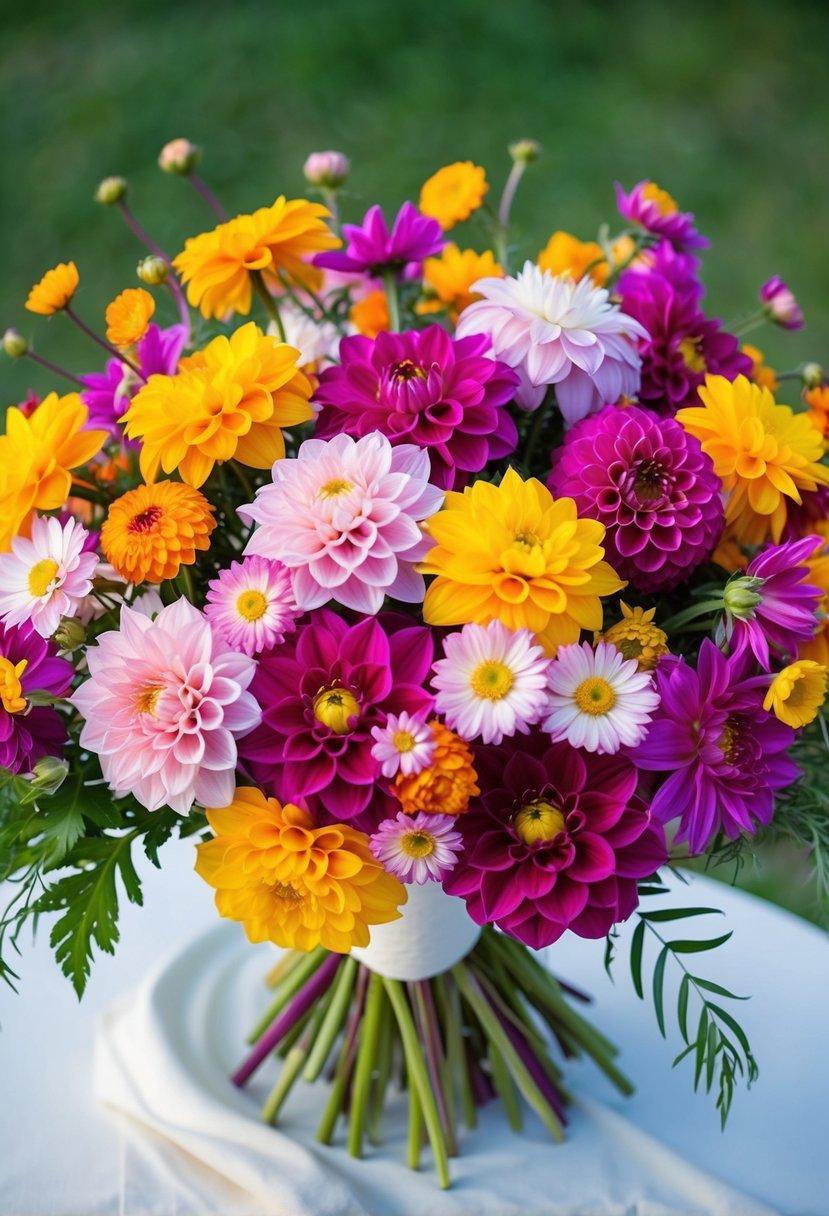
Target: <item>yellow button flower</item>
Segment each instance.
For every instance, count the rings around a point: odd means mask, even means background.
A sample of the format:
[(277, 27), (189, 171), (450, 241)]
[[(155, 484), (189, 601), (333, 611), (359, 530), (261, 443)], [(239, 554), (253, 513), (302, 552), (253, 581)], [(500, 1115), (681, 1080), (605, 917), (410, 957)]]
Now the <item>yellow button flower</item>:
[(492, 252), (488, 250), (480, 254), (471, 249), (460, 250), (455, 242), (448, 242), (439, 256), (425, 259), (423, 267), (423, 280), (426, 298), (417, 305), (417, 312), (422, 315), (447, 309), (453, 323), (468, 305), (481, 298), (479, 294), (472, 291), (472, 285), (482, 278), (504, 276), (504, 270), (496, 261)]
[(814, 720), (826, 697), (829, 668), (812, 660), (799, 660), (780, 671), (773, 679), (763, 703), (763, 709), (772, 711), (779, 720), (795, 729), (800, 729)]
[(565, 275), (578, 281), (587, 274), (596, 285), (603, 286), (607, 281), (610, 270), (605, 254), (601, 246), (595, 242), (584, 242), (567, 232), (559, 230), (553, 233), (544, 249), (538, 254), (537, 263), (541, 270), (548, 270), (555, 276)]
[(127, 348), (134, 345), (144, 337), (155, 309), (155, 302), (151, 294), (142, 288), (123, 290), (107, 307), (105, 315), (107, 324), (106, 337), (109, 342), (118, 348)]
[(60, 311), (70, 303), (78, 286), (79, 274), (74, 262), (59, 264), (45, 273), (42, 278), (30, 291), (25, 306), (29, 311), (42, 315), (52, 315)]
[(419, 208), (422, 213), (438, 221), (443, 229), (447, 230), (468, 217), (481, 206), (488, 189), (484, 169), (470, 161), (452, 163), (442, 168), (425, 182), (420, 193)]
[(621, 600), (622, 619), (606, 630), (603, 635), (599, 634), (595, 635), (594, 642), (603, 641), (610, 643), (627, 659), (636, 659), (640, 670), (649, 671), (654, 669), (660, 656), (668, 653), (667, 634), (654, 623), (655, 607), (646, 610), (639, 606), (632, 608)]

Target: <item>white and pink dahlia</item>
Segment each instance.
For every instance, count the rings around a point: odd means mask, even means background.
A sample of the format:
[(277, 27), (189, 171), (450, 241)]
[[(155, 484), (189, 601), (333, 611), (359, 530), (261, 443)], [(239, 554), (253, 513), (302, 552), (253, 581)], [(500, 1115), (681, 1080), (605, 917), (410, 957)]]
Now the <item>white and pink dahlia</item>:
[(371, 852), (387, 871), (406, 883), (424, 884), (431, 881), (440, 881), (454, 868), (457, 858), (463, 847), (463, 835), (454, 827), (455, 820), (451, 815), (430, 815), (420, 811), (413, 816), (401, 811), (395, 817), (384, 820), (369, 840)]
[(0, 555), (0, 618), (6, 625), (18, 625), (30, 620), (35, 631), (44, 637), (50, 637), (58, 627), (62, 616), (74, 617), (92, 589), (92, 582), (98, 563), (88, 531), (77, 521), (71, 518), (63, 523), (55, 517), (36, 516), (33, 522), (30, 538), (16, 537), (12, 542), (11, 551)]
[(119, 630), (105, 632), (87, 652), (90, 677), (75, 693), (71, 701), (86, 719), (80, 737), (81, 746), (99, 755), (104, 776), (117, 797), (131, 793), (150, 811), (166, 805), (185, 814), (195, 801), (210, 807), (225, 807), (233, 800), (238, 739), (260, 724), (261, 710), (247, 689), (255, 672), (255, 660), (231, 650), (214, 634), (206, 617), (183, 598), (160, 610), (154, 620), (126, 606), (122, 607)]
[(244, 551), (280, 561), (292, 570), (294, 595), (301, 610), (315, 609), (331, 600), (366, 614), (377, 614), (386, 595), (412, 604), (424, 600), (425, 580), (414, 568), (433, 544), (419, 525), (442, 506), (444, 492), (429, 483), (429, 453), (411, 444), (393, 447), (382, 433), (373, 432), (357, 440), (343, 433), (328, 441), (309, 439), (300, 446), (297, 459), (277, 461), (273, 467), (273, 483), (258, 490), (255, 502), (238, 509), (242, 519), (259, 523)]
[(466, 624), (460, 632), (450, 634), (444, 639), (443, 648), (445, 657), (435, 662), (433, 684), (437, 691), (434, 705), (450, 727), (467, 740), (480, 738), (486, 744), (499, 744), (504, 736), (529, 732), (530, 726), (539, 721), (547, 706), (547, 673), (550, 662), (528, 629), (511, 630), (496, 619), (486, 625)]
[(658, 707), (660, 699), (650, 674), (640, 670), (636, 659), (625, 659), (615, 646), (605, 642), (598, 643), (595, 650), (585, 641), (559, 647), (548, 671), (549, 711), (541, 727), (555, 742), (566, 740), (571, 746), (602, 754), (616, 753), (622, 746), (635, 747), (646, 737), (653, 711)]
[(254, 555), (232, 563), (229, 568), (221, 571), (218, 578), (210, 581), (204, 611), (217, 633), (233, 648), (252, 656), (281, 643), (287, 634), (295, 629), (299, 610), (294, 598), (291, 573), (281, 562)]
[(425, 714), (412, 715), (405, 711), (398, 715), (389, 714), (383, 727), (372, 727), (371, 734), (375, 741), (370, 752), (380, 765), (383, 776), (390, 779), (399, 772), (406, 776), (415, 775), (431, 764), (435, 750), (434, 733), (425, 720)]
[(458, 322), (456, 337), (485, 333), (490, 338), (492, 355), (517, 371), (521, 383), (514, 400), (528, 410), (538, 408), (549, 386), (555, 385), (557, 403), (568, 426), (607, 404), (616, 403), (622, 395), (633, 396), (639, 388), (641, 363), (634, 339), (649, 337), (643, 326), (611, 303), (607, 290), (595, 286), (588, 276), (576, 282), (568, 276), (554, 276), (528, 260), (516, 277), (482, 279), (473, 284), (473, 290), (483, 297), (465, 309)]

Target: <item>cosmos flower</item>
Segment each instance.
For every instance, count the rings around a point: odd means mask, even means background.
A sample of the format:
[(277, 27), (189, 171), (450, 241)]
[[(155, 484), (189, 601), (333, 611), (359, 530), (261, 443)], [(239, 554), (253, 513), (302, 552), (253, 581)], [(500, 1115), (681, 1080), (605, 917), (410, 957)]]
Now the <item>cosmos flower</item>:
[(351, 273), (366, 273), (375, 278), (385, 270), (400, 272), (410, 263), (421, 263), (425, 258), (438, 254), (444, 243), (441, 226), (436, 220), (424, 215), (409, 201), (401, 207), (390, 231), (379, 205), (371, 206), (360, 225), (344, 224), (342, 230), (347, 249), (342, 252), (319, 253), (314, 259), (314, 265), (323, 268)]
[(693, 213), (680, 213), (678, 205), (668, 193), (649, 180), (642, 180), (627, 194), (619, 183), (615, 184), (618, 211), (622, 217), (640, 226), (651, 234), (665, 238), (678, 250), (703, 249), (708, 247), (710, 242), (695, 230)]
[(42, 637), (26, 623), (16, 627), (0, 622), (0, 766), (13, 773), (28, 772), (42, 756), (61, 756), (67, 737), (63, 719), (52, 706), (31, 706), (29, 699), (33, 693), (39, 692), (62, 698), (69, 691), (74, 674), (73, 664), (58, 656), (56, 646)]
[(35, 631), (44, 637), (50, 637), (58, 627), (62, 616), (69, 617), (75, 616), (79, 606), (92, 589), (92, 580), (98, 565), (98, 556), (87, 548), (88, 532), (78, 521), (69, 518), (63, 523), (56, 517), (35, 516), (29, 539), (18, 537), (13, 540), (11, 552), (0, 555), (0, 617), (8, 625), (20, 625), (29, 620)]
[(623, 746), (634, 747), (646, 736), (651, 714), (660, 703), (650, 673), (641, 671), (636, 659), (625, 659), (611, 643), (599, 642), (594, 649), (586, 642), (580, 646), (576, 644), (560, 647), (547, 672), (549, 694), (548, 711), (541, 728), (557, 742), (566, 740), (571, 746), (602, 754), (613, 754)]
[(131, 583), (158, 583), (175, 577), (182, 565), (192, 565), (196, 552), (209, 549), (209, 536), (216, 525), (212, 506), (198, 490), (179, 482), (162, 481), (128, 491), (111, 505), (101, 532), (101, 545), (105, 556), (121, 578)]
[(371, 852), (388, 872), (404, 882), (422, 885), (430, 881), (442, 881), (452, 870), (462, 846), (462, 838), (449, 816), (418, 813), (413, 816), (401, 811), (395, 817), (384, 820), (370, 839)]
[(228, 645), (249, 655), (254, 655), (281, 643), (286, 634), (295, 630), (299, 610), (294, 599), (290, 572), (282, 563), (254, 555), (232, 563), (229, 568), (220, 571), (219, 576), (209, 582), (204, 612), (211, 624)]
[(395, 777), (399, 771), (405, 776), (414, 775), (430, 765), (434, 757), (435, 747), (432, 730), (426, 722), (423, 714), (414, 716), (404, 711), (400, 714), (388, 714), (384, 727), (373, 726), (370, 733), (375, 741), (370, 752), (380, 765), (382, 775), (388, 779)]

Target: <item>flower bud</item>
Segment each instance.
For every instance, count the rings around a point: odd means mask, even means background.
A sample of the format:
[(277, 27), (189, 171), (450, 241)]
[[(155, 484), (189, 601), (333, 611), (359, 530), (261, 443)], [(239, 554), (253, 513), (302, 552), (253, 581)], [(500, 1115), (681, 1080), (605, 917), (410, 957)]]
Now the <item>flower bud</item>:
[(8, 328), (3, 335), (2, 343), (5, 354), (11, 358), (19, 358), (24, 356), (28, 353), (29, 347), (27, 339), (14, 328)]
[(342, 152), (330, 150), (311, 153), (307, 158), (303, 166), (303, 172), (307, 182), (312, 185), (331, 189), (335, 189), (342, 185), (347, 178), (351, 168), (349, 158)]
[(756, 608), (762, 601), (762, 596), (758, 593), (765, 580), (761, 578), (747, 575), (738, 575), (732, 577), (727, 583), (723, 593), (723, 602), (726, 612), (732, 616), (744, 620), (750, 620), (754, 618)]
[(810, 389), (822, 387), (826, 381), (826, 373), (822, 366), (815, 362), (804, 363), (799, 370), (805, 387)]
[(167, 280), (170, 268), (167, 262), (162, 258), (150, 254), (139, 262), (137, 268), (137, 275), (141, 282), (149, 286), (157, 286), (162, 284)]
[(512, 143), (508, 146), (509, 154), (514, 162), (528, 165), (537, 160), (541, 150), (541, 146), (537, 141), (530, 139), (522, 139)]
[(192, 173), (201, 161), (202, 151), (200, 147), (185, 138), (177, 138), (165, 144), (160, 153), (158, 159), (159, 166), (164, 172), (176, 175), (186, 176)]
[(32, 771), (31, 790), (33, 795), (50, 795), (55, 793), (63, 783), (69, 771), (69, 765), (67, 761), (53, 756), (45, 756), (36, 762)]
[(95, 191), (94, 200), (100, 204), (109, 206), (114, 205), (123, 200), (126, 195), (128, 187), (126, 179), (120, 176), (111, 176), (102, 180)]
[(804, 323), (803, 314), (794, 295), (785, 282), (778, 276), (774, 276), (760, 289), (760, 299), (766, 316), (776, 324), (785, 329), (794, 330), (802, 328)]
[(77, 619), (63, 616), (53, 636), (55, 642), (61, 650), (71, 652), (81, 647), (86, 642), (86, 629)]

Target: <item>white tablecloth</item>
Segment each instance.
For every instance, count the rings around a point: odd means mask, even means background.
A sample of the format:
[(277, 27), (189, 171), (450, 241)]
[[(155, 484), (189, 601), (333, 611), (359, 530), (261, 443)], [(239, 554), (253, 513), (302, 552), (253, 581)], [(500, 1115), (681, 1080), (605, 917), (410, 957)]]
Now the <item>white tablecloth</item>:
[[(626, 940), (620, 940), (615, 986), (603, 975), (603, 944), (564, 939), (549, 955), (555, 972), (594, 993), (596, 1024), (624, 1047), (620, 1064), (638, 1084), (634, 1098), (621, 1100), (591, 1066), (573, 1065), (570, 1080), (580, 1097), (565, 1146), (547, 1146), (529, 1114), (526, 1135), (519, 1143), (491, 1107), (452, 1168), (458, 1185), (443, 1196), (428, 1169), (413, 1176), (401, 1164), (404, 1129), (391, 1116), (388, 1145), (362, 1164), (350, 1161), (343, 1149), (315, 1150), (308, 1094), (302, 1082), (287, 1111), (295, 1143), (256, 1122), (258, 1092), (237, 1094), (224, 1080), (243, 1048), (232, 1042), (234, 1018), (265, 1002), (259, 983), (269, 948), (248, 948), (234, 926), (217, 926), (210, 890), (192, 874), (192, 844), (167, 847), (162, 873), (146, 867), (145, 908), (123, 908), (122, 941), (114, 958), (99, 958), (82, 1005), (52, 962), (44, 924), (35, 946), (23, 945), (21, 993), (0, 992), (0, 1213), (4, 1216), (93, 1216), (96, 1212), (132, 1216), (309, 1216), (482, 1214), (612, 1213), (754, 1216), (773, 1210), (792, 1216), (826, 1216), (829, 1211), (829, 1076), (825, 1048), (829, 987), (829, 943), (820, 931), (762, 902), (702, 879), (679, 891), (673, 903), (721, 906), (735, 938), (715, 954), (698, 956), (700, 973), (754, 997), (738, 1011), (760, 1062), (761, 1078), (750, 1093), (738, 1091), (727, 1131), (722, 1135), (711, 1097), (693, 1094), (688, 1067), (669, 1068), (680, 1045), (672, 1026), (667, 1044), (658, 1035), (651, 1005), (637, 1001), (628, 978)], [(110, 1101), (138, 1117), (130, 1118), (97, 1105), (93, 1091), (95, 1024), (107, 1012), (99, 1053), (100, 1084)], [(722, 928), (723, 918), (683, 922), (683, 937)], [(300, 1207), (285, 1197), (317, 1195)]]

